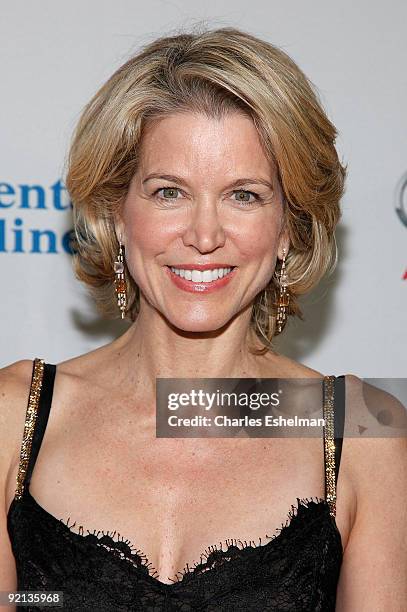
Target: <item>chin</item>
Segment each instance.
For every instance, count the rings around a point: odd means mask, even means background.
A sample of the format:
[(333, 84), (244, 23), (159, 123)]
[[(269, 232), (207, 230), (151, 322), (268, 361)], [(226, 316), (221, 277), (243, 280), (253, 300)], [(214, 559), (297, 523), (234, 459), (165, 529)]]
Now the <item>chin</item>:
[(225, 320), (224, 318), (214, 317), (209, 317), (205, 319), (196, 319), (194, 320), (186, 318), (173, 317), (168, 319), (172, 326), (184, 332), (195, 333), (203, 333), (214, 332), (223, 328), (231, 320), (229, 319)]

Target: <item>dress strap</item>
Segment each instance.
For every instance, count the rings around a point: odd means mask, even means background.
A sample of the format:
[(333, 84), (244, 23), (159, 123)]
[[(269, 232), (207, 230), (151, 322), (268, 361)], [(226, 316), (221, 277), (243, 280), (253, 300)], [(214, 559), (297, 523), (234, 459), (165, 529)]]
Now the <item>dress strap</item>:
[(20, 458), (17, 476), (17, 484), (15, 495), (16, 499), (21, 499), (25, 488), (28, 487), (45, 431), (47, 425), (51, 404), (56, 370), (56, 366), (52, 364), (46, 364), (43, 359), (35, 358), (33, 362), (33, 366), (29, 397), (26, 413), (23, 436), (20, 452)]
[(342, 451), (342, 446), (344, 434), (345, 414), (345, 375), (336, 376), (334, 383), (335, 387), (334, 396), (334, 400), (335, 408), (334, 413), (335, 459), (335, 485), (337, 485)]
[(334, 517), (336, 514), (336, 489), (342, 450), (342, 444), (344, 431), (345, 409), (345, 375), (339, 376), (325, 376), (323, 380), (323, 409), (325, 424), (323, 429), (324, 439), (324, 457), (325, 479), (325, 496), (330, 508), (330, 512)]

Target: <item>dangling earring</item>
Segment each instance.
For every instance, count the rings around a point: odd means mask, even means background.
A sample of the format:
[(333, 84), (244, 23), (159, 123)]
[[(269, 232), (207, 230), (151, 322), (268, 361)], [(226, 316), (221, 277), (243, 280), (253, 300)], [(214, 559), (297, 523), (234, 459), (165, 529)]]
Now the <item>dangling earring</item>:
[(283, 248), (283, 257), (280, 275), (279, 279), (280, 289), (280, 293), (278, 302), (277, 317), (277, 323), (278, 331), (281, 332), (283, 323), (284, 323), (287, 317), (287, 309), (289, 305), (290, 296), (287, 292), (287, 276), (285, 264), (286, 254), (286, 250), (287, 249)]
[(114, 263), (114, 271), (116, 275), (115, 282), (115, 289), (117, 297), (117, 305), (121, 312), (121, 318), (124, 319), (125, 314), (127, 306), (127, 298), (126, 285), (124, 273), (124, 256), (123, 258), (124, 247), (121, 242), (121, 237), (119, 243), (119, 252), (116, 259)]

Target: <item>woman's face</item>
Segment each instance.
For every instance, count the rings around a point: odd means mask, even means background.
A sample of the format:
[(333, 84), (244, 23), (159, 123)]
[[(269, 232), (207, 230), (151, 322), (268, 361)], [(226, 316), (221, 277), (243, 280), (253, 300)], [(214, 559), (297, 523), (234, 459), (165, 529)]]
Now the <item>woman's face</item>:
[(283, 214), (282, 193), (275, 171), (264, 154), (257, 132), (251, 120), (242, 114), (234, 113), (219, 121), (199, 114), (180, 114), (169, 116), (150, 126), (143, 139), (139, 168), (130, 185), (116, 229), (124, 244), (128, 269), (141, 291), (141, 310), (144, 299), (180, 330), (194, 332), (205, 332), (219, 329), (250, 304), (258, 293), (268, 284), (274, 272), (277, 255), (281, 258), (283, 246), (288, 250), (288, 241), (282, 233)]

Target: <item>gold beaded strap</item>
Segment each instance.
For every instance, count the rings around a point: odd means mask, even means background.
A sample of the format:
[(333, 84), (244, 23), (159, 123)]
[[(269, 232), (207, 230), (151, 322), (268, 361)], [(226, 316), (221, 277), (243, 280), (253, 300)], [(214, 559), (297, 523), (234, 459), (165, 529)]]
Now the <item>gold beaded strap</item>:
[(323, 430), (324, 436), (324, 454), (325, 476), (325, 496), (330, 508), (330, 515), (336, 516), (336, 493), (335, 470), (335, 450), (334, 427), (334, 386), (335, 376), (325, 376), (323, 381), (324, 385), (323, 390), (323, 408), (325, 423)]
[(18, 472), (16, 477), (17, 485), (15, 495), (16, 499), (21, 499), (23, 492), (25, 479), (30, 457), (33, 435), (37, 416), (45, 363), (43, 359), (35, 358), (33, 365), (33, 371), (24, 427), (23, 438), (21, 446)]

